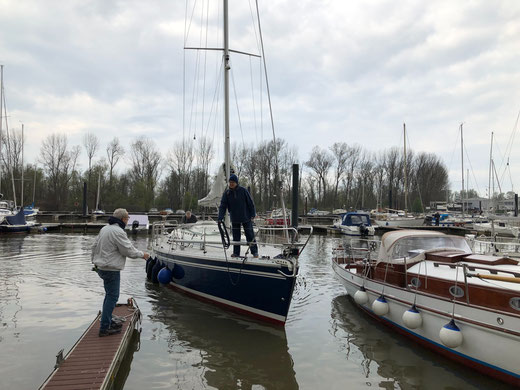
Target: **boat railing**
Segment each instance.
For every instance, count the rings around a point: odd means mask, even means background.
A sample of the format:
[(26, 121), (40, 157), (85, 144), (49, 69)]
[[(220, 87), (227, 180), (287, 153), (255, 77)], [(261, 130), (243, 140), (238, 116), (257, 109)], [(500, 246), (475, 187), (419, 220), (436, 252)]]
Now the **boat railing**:
[[(216, 239), (215, 234), (208, 234), (205, 227), (202, 228), (202, 232), (193, 232), (188, 229), (184, 229), (182, 225), (177, 224), (168, 226), (162, 221), (152, 223), (152, 242), (154, 246), (159, 245), (159, 239), (168, 235), (168, 243), (172, 249), (176, 246), (184, 247), (197, 244), (201, 244), (201, 248), (204, 252), (207, 246), (214, 246), (218, 247), (222, 246), (222, 241)], [(255, 238), (257, 246), (265, 244), (275, 247), (284, 248), (290, 247), (298, 249), (298, 254), (301, 253), (308, 243), (313, 231), (312, 227), (308, 236), (303, 243), (297, 242), (299, 237), (297, 229), (293, 227), (280, 227), (276, 230), (292, 232), (290, 241), (279, 243), (275, 243), (266, 241), (262, 241)], [(250, 246), (255, 244), (244, 241), (230, 241), (229, 245)]]
[(474, 252), (482, 254), (497, 254), (510, 256), (515, 257), (520, 257), (520, 242), (504, 241), (499, 241), (495, 240), (491, 241), (484, 240), (477, 238), (473, 238), (468, 240), (471, 245)]
[(366, 239), (368, 240), (359, 240), (359, 244), (360, 243), (367, 246), (360, 246), (344, 245), (346, 246), (341, 245), (337, 248), (333, 250), (333, 255), (337, 262), (343, 262), (347, 261), (348, 263), (357, 261), (358, 260), (362, 260), (370, 265), (374, 260), (374, 253), (378, 251), (380, 245), (380, 241)]

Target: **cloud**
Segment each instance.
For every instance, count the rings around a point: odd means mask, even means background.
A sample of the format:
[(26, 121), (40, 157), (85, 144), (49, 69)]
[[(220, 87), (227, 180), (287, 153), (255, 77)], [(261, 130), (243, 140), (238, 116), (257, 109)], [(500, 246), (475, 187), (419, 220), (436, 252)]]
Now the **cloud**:
[[(498, 160), (509, 158), (513, 177), (520, 175), (518, 145), (513, 144), (509, 157), (505, 155), (520, 105), (518, 89), (520, 78), (520, 3), (513, 0), (500, 2), (404, 1), (301, 1), (274, 0), (259, 3), (277, 136), (298, 147), (300, 158), (305, 161), (314, 145), (327, 147), (339, 141), (360, 145), (373, 152), (399, 145), (402, 139), (402, 123), (406, 121), (412, 150), (438, 153), (448, 166), (454, 189), (460, 187), (460, 159), (454, 151), (459, 135), (459, 124), (464, 122), (467, 157), (475, 173), (470, 175), (470, 187), (478, 187), (483, 194), (487, 183), (490, 132), (495, 130)], [(209, 125), (209, 113), (202, 120), (201, 111), (222, 106), (221, 97), (213, 98), (221, 86), (216, 80), (220, 64), (220, 53), (183, 52), (183, 46), (222, 47), (222, 35), (217, 17), (223, 17), (218, 2), (188, 2), (188, 12), (182, 2), (156, 1), (16, 1), (2, 0), (0, 19), (0, 63), (5, 65), (5, 83), (11, 128), (26, 123), (28, 160), (36, 160), (41, 139), (55, 131), (69, 134), (69, 144), (80, 144), (83, 133), (90, 130), (99, 137), (103, 146), (117, 135), (127, 147), (138, 135), (152, 136), (164, 154), (182, 135), (207, 132), (217, 144), (221, 142), (222, 115), (214, 112)], [(232, 55), (234, 85), (231, 93), (240, 99), (240, 124), (235, 106), (231, 109), (235, 140), (248, 142), (266, 139), (270, 134), (266, 95), (251, 94), (250, 85), (258, 86), (261, 63), (255, 59)], [(232, 48), (252, 53), (260, 53), (253, 2), (230, 1), (230, 44)], [(206, 82), (193, 89), (195, 74), (202, 75), (206, 69)], [(262, 106), (264, 127), (260, 128), (260, 116), (257, 112)], [(197, 129), (182, 129), (183, 120)], [(199, 32), (208, 23), (208, 36)], [(205, 14), (212, 16), (206, 23)]]

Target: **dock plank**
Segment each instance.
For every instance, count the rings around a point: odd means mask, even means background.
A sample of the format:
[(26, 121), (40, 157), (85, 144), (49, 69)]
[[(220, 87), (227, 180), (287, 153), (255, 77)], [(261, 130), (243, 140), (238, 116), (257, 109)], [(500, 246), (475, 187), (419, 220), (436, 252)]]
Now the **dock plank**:
[(139, 310), (129, 305), (118, 305), (114, 310), (114, 315), (127, 318), (119, 334), (102, 337), (98, 336), (100, 324), (100, 313), (78, 341), (67, 354), (64, 361), (55, 369), (40, 388), (42, 390), (81, 389), (103, 389), (109, 386), (115, 375), (136, 323), (139, 317)]

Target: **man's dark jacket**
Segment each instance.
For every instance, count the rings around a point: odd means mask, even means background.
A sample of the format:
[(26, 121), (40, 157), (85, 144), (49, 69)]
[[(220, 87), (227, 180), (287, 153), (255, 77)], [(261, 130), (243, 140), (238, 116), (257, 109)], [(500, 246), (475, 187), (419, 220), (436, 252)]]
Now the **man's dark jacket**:
[(231, 223), (241, 223), (249, 221), (256, 216), (256, 212), (254, 203), (247, 189), (237, 185), (236, 189), (227, 189), (223, 194), (219, 208), (218, 220), (223, 220), (226, 210), (228, 210), (230, 214)]

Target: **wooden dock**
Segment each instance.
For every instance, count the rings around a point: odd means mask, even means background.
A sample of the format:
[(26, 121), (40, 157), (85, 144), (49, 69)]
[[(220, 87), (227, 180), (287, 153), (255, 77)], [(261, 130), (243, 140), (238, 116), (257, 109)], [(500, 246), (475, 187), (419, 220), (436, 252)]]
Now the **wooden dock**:
[(64, 390), (75, 389), (79, 390), (88, 389), (109, 389), (113, 384), (118, 370), (135, 328), (140, 323), (141, 315), (139, 310), (133, 299), (129, 299), (128, 304), (118, 304), (114, 310), (113, 315), (119, 317), (123, 317), (127, 320), (123, 324), (121, 333), (103, 337), (98, 337), (101, 312), (97, 316), (80, 338), (74, 345), (64, 358), (61, 357), (63, 350), (57, 355), (57, 362), (54, 370), (42, 385), (39, 390)]

